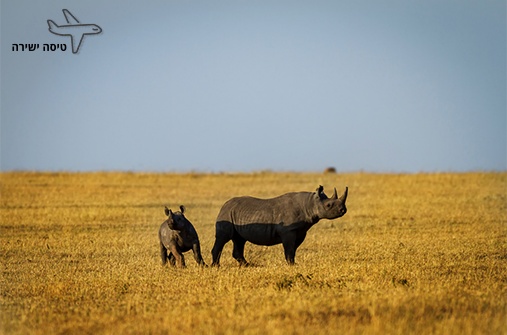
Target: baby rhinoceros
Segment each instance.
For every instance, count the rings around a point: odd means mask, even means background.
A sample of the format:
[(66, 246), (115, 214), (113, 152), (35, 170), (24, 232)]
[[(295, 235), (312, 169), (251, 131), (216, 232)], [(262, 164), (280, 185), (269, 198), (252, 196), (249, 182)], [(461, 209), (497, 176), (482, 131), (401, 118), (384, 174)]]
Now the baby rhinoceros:
[(182, 205), (179, 212), (173, 212), (165, 206), (165, 213), (168, 217), (166, 221), (163, 222), (159, 229), (160, 251), (162, 261), (162, 265), (166, 265), (168, 259), (171, 265), (176, 265), (181, 268), (185, 267), (185, 262), (183, 253), (187, 251), (192, 250), (197, 263), (202, 266), (206, 266), (201, 254), (199, 239), (196, 231), (192, 224), (184, 215), (185, 207)]

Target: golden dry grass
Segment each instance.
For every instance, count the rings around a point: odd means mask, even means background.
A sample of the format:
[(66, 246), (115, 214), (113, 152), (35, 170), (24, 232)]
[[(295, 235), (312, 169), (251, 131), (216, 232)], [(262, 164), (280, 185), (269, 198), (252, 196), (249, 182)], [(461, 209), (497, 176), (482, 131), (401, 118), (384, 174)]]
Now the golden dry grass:
[[(1, 173), (0, 230), (1, 270), (0, 281), (0, 332), (6, 334), (327, 334), (507, 334), (507, 173), (417, 174), (309, 174), (287, 173), (217, 174), (71, 173), (19, 173)], [(247, 244), (245, 256), (253, 267), (239, 268), (231, 255), (231, 242), (224, 249), (221, 268), (198, 268), (190, 253), (186, 254), (188, 269), (161, 268), (158, 252), (157, 230), (164, 217), (163, 206), (187, 205), (187, 216), (199, 232), (205, 262), (211, 263), (210, 251), (214, 241), (214, 220), (222, 204), (229, 198), (239, 195), (270, 197), (291, 191), (313, 191), (320, 183), (330, 192), (334, 185), (340, 192), (349, 185), (348, 212), (342, 219), (322, 221), (312, 228), (296, 255), (297, 266), (286, 266), (282, 246), (264, 247)]]

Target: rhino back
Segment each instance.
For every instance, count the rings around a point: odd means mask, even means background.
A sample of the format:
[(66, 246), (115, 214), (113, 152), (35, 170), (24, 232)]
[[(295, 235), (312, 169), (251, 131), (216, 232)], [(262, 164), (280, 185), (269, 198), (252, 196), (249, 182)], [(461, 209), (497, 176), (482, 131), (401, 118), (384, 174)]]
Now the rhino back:
[(233, 198), (226, 202), (222, 208), (217, 218), (217, 221), (227, 221), (237, 225), (264, 224), (280, 224), (284, 226), (299, 222), (311, 221), (311, 217), (308, 213), (312, 211), (312, 197), (313, 193), (305, 192), (299, 192), (295, 193), (288, 193), (278, 197), (269, 199), (261, 199), (248, 196)]

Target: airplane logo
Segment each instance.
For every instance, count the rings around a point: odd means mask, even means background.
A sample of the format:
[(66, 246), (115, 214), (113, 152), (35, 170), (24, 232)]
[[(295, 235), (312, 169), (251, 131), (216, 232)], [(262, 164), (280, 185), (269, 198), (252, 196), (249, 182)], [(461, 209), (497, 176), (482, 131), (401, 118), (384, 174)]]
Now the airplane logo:
[(75, 54), (77, 54), (84, 39), (85, 35), (94, 35), (102, 32), (102, 28), (95, 24), (82, 24), (71, 14), (69, 10), (64, 9), (62, 10), (68, 24), (64, 25), (58, 25), (52, 20), (47, 20), (49, 27), (50, 32), (56, 35), (65, 36), (71, 36), (72, 52)]

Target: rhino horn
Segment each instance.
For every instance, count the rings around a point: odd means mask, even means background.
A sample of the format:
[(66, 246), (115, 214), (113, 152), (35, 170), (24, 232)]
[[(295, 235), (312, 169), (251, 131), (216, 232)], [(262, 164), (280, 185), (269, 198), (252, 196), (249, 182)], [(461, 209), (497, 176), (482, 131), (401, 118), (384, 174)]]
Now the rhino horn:
[[(346, 200), (348, 193), (348, 188), (347, 186), (342, 196), (340, 196), (339, 200), (344, 203)], [(335, 190), (335, 196), (336, 194), (336, 188)]]
[(334, 188), (334, 192), (332, 197), (330, 198), (333, 199), (338, 199), (336, 188)]

